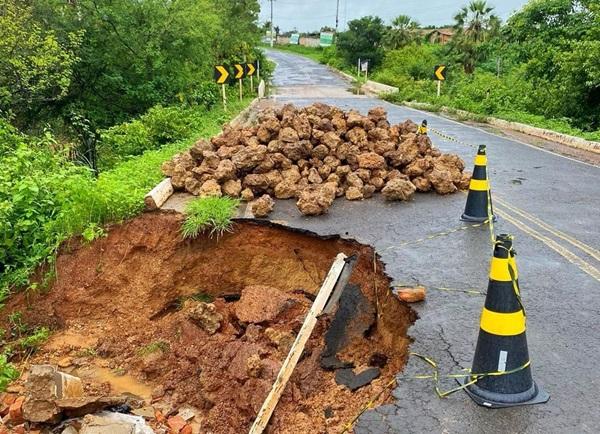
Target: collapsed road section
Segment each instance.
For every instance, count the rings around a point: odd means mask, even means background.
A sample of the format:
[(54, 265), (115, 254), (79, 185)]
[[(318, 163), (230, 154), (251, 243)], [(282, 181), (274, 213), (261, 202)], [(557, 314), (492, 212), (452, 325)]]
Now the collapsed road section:
[[(179, 232), (183, 215), (155, 211), (115, 227), (104, 237), (86, 245), (74, 240), (64, 245), (57, 261), (57, 279), (46, 294), (15, 295), (6, 306), (6, 313), (21, 311), (25, 322), (52, 328), (51, 340), (29, 359), (23, 361), (23, 368), (39, 363), (57, 365), (67, 374), (82, 378), (85, 395), (111, 397), (127, 391), (140, 398), (129, 405), (142, 407), (152, 427), (163, 427), (185, 407), (193, 408), (193, 425), (200, 432), (231, 433), (247, 432), (263, 403), (337, 253), (357, 257), (354, 270), (334, 312), (320, 316), (270, 420), (268, 432), (285, 433), (339, 431), (374, 396), (379, 394), (378, 405), (390, 398), (380, 391), (405, 365), (409, 341), (407, 329), (417, 317), (409, 307), (390, 292), (390, 281), (372, 247), (336, 236), (324, 237), (263, 222), (236, 220), (232, 232), (215, 239), (204, 234), (193, 240), (183, 240)], [(32, 393), (16, 384), (10, 390), (23, 396), (24, 420), (42, 425), (59, 423), (61, 412), (46, 420), (28, 410)]]

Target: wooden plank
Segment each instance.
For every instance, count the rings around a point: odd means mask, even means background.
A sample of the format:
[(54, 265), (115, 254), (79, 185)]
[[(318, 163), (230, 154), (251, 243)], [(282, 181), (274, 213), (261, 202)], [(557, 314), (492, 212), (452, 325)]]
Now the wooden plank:
[(170, 178), (165, 178), (146, 195), (144, 200), (147, 210), (154, 210), (160, 208), (169, 197), (173, 194), (174, 190), (172, 186)]
[(317, 322), (317, 317), (322, 311), (327, 302), (332, 291), (345, 265), (346, 254), (339, 253), (331, 267), (303, 324), (281, 368), (269, 394), (263, 404), (248, 434), (260, 434), (264, 431), (275, 408), (295, 368), (307, 342), (310, 337)]

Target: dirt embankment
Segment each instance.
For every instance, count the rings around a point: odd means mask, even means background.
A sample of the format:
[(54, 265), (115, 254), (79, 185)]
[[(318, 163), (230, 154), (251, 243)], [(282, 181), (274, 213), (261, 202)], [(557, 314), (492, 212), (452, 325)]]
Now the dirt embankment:
[[(357, 373), (375, 363), (382, 368), (380, 378), (354, 392), (335, 382), (335, 373), (320, 368), (325, 333), (333, 318), (321, 318), (272, 418), (269, 430), (274, 433), (336, 432), (405, 365), (409, 340), (407, 330), (417, 315), (391, 294), (383, 266), (375, 257), (371, 247), (337, 237), (324, 238), (263, 223), (237, 221), (232, 232), (219, 239), (202, 236), (194, 240), (182, 240), (180, 233), (181, 215), (153, 212), (113, 228), (106, 237), (84, 246), (75, 241), (64, 246), (58, 258), (56, 281), (46, 294), (13, 297), (2, 313), (1, 324), (13, 310), (21, 310), (27, 323), (50, 326), (54, 332), (49, 342), (26, 363), (57, 363), (84, 378), (89, 393), (134, 392), (168, 413), (185, 404), (195, 406), (201, 415), (201, 432), (234, 433), (246, 432), (268, 392), (310, 305), (337, 253), (360, 254), (351, 279), (368, 302), (372, 320), (368, 330), (351, 335), (337, 353), (340, 360), (354, 364)], [(211, 302), (215, 309), (208, 311), (203, 302)]]

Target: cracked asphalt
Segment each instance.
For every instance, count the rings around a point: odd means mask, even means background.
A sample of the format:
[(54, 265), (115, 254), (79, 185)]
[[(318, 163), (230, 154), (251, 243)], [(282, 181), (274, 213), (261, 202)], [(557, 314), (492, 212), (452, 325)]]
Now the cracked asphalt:
[[(268, 49), (268, 55), (278, 64), (274, 75), (275, 101), (305, 105), (318, 101), (366, 113), (370, 107), (385, 106), (391, 122), (396, 123), (409, 118), (417, 122), (427, 119), (431, 127), (464, 143), (442, 139), (430, 134), (435, 145), (446, 152), (458, 153), (471, 167), (475, 151), (474, 145), (486, 144), (495, 210), (499, 216), (495, 232), (514, 234), (524, 306), (527, 310), (528, 340), (534, 380), (552, 396), (548, 404), (495, 410), (478, 407), (462, 390), (444, 399), (437, 398), (430, 380), (412, 379), (414, 374), (430, 372), (427, 364), (412, 356), (404, 372), (399, 373), (394, 402), (365, 412), (355, 425), (355, 432), (362, 434), (407, 433), (593, 433), (600, 432), (600, 413), (597, 408), (600, 377), (597, 369), (600, 347), (600, 168), (558, 155), (530, 145), (432, 114), (387, 103), (372, 97), (351, 95), (348, 83), (326, 67), (293, 54)], [(459, 221), (467, 197), (461, 193), (452, 195), (417, 194), (412, 202), (387, 203), (378, 197), (360, 202), (337, 200), (327, 215), (315, 218), (301, 217), (293, 201), (278, 201), (270, 218), (323, 234), (338, 233), (374, 245), (386, 264), (386, 271), (398, 283), (421, 283), (429, 288), (427, 301), (413, 306), (421, 317), (409, 331), (414, 340), (410, 350), (435, 358), (444, 373), (455, 373), (471, 365), (479, 327), (479, 318), (484, 296), (436, 289), (440, 287), (486, 291), (491, 245), (488, 227), (469, 228)], [(410, 241), (451, 229), (459, 230), (417, 244)], [(455, 387), (454, 380), (442, 381), (443, 390)]]

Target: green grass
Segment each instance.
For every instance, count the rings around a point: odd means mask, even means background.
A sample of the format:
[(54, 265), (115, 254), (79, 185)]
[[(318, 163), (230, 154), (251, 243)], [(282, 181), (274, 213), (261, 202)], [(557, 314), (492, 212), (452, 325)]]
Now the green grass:
[(151, 343), (144, 346), (138, 350), (138, 355), (142, 357), (158, 352), (164, 352), (162, 353), (168, 352), (170, 347), (168, 343), (163, 341), (156, 341)]
[(239, 200), (227, 197), (206, 197), (193, 200), (186, 206), (186, 218), (181, 229), (184, 238), (194, 238), (204, 231), (208, 230), (211, 236), (215, 234), (219, 236), (226, 232), (231, 230), (232, 219), (240, 202)]

